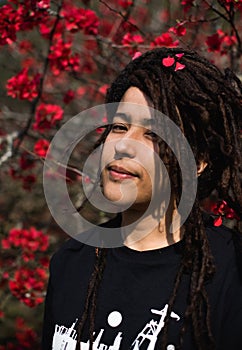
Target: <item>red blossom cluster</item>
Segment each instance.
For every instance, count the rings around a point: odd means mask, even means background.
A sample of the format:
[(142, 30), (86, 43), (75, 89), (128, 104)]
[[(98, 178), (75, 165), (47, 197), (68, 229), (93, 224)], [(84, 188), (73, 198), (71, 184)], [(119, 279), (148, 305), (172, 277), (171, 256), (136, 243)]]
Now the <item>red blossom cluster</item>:
[(202, 208), (207, 212), (214, 216), (215, 216), (214, 221), (214, 226), (221, 226), (225, 220), (223, 219), (234, 220), (240, 221), (240, 217), (237, 214), (233, 208), (229, 207), (228, 203), (224, 200), (220, 200), (207, 198), (204, 202)]
[(32, 349), (34, 344), (36, 343), (37, 345), (38, 338), (36, 332), (32, 329), (26, 325), (26, 324), (22, 318), (18, 317), (16, 320), (16, 338), (18, 342), (18, 344), (24, 348), (28, 349)]
[[(54, 22), (55, 24), (55, 19), (50, 17), (46, 17), (45, 21), (41, 22), (38, 26), (40, 34), (46, 39), (49, 39), (50, 34), (53, 28)], [(64, 29), (60, 22), (59, 22), (56, 28), (55, 34), (56, 33), (61, 33)]]
[(130, 33), (126, 33), (123, 37), (121, 43), (124, 47), (128, 47), (129, 48), (129, 52), (132, 56), (137, 50), (137, 46), (144, 43), (144, 38), (140, 35), (136, 34), (132, 34), (129, 32)]
[(227, 53), (229, 48), (234, 45), (236, 44), (237, 40), (235, 35), (229, 35), (224, 32), (220, 29), (213, 35), (207, 37), (206, 42), (206, 43), (208, 47), (208, 51), (213, 52), (217, 52), (221, 54), (225, 54)]
[(34, 148), (34, 153), (40, 157), (46, 158), (44, 157), (46, 156), (50, 143), (48, 140), (44, 139), (40, 139), (35, 143)]
[(26, 170), (34, 168), (35, 164), (35, 161), (31, 154), (27, 153), (29, 152), (24, 151), (21, 155), (19, 161), (19, 165), (22, 170)]
[[(47, 235), (46, 235), (41, 231), (36, 230), (34, 227), (30, 227), (27, 231), (27, 229), (19, 229), (15, 228), (11, 229), (7, 238), (3, 239), (2, 240), (2, 248), (4, 249), (17, 248), (17, 247), (22, 249), (22, 251), (26, 252), (33, 253), (37, 251), (42, 251), (42, 252), (46, 251), (49, 245), (49, 240)], [(34, 259), (34, 254), (33, 257)]]
[(185, 35), (186, 33), (186, 28), (184, 27), (184, 23), (178, 23), (177, 25), (170, 28), (169, 27), (169, 32), (170, 32), (180, 37)]
[(228, 11), (229, 11), (232, 6), (235, 10), (242, 10), (242, 0), (220, 0), (221, 4), (225, 5)]
[(0, 8), (0, 31), (1, 35), (0, 40), (0, 45), (3, 45), (10, 44), (16, 40), (16, 34), (17, 32), (20, 28), (20, 24), (18, 18), (17, 16), (16, 18), (16, 12), (10, 4), (6, 4)]
[(97, 35), (98, 33), (99, 20), (94, 11), (93, 11), (89, 9), (78, 8), (74, 6), (67, 3), (65, 3), (63, 8), (60, 14), (60, 15), (64, 17), (65, 21), (65, 26), (67, 30), (73, 33), (82, 30), (84, 31), (84, 34), (93, 35)]
[(16, 41), (17, 35), (16, 35), (19, 30), (29, 30), (36, 26), (40, 22), (45, 20), (47, 13), (46, 11), (49, 7), (50, 0), (43, 0), (39, 1), (27, 0), (23, 1), (15, 0), (8, 0), (9, 3), (5, 5), (0, 8), (0, 33), (1, 31), (0, 45), (4, 45), (9, 44)]
[(75, 91), (74, 91), (71, 89), (70, 89), (67, 91), (66, 92), (63, 97), (63, 101), (65, 104), (69, 104), (75, 97)]
[(33, 268), (22, 267), (15, 271), (13, 278), (9, 282), (9, 287), (12, 294), (18, 299), (25, 304), (30, 307), (34, 307), (43, 302), (45, 293), (46, 284), (48, 277), (48, 273), (47, 275), (46, 269), (40, 268), (33, 269)]
[(20, 155), (20, 156), (18, 164), (18, 167), (12, 168), (14, 167), (10, 168), (9, 173), (11, 177), (15, 180), (19, 180), (22, 181), (22, 185), (24, 189), (29, 190), (31, 190), (33, 185), (36, 181), (36, 176), (33, 174), (27, 172), (35, 167), (35, 160), (31, 154), (25, 151)]
[(23, 40), (19, 42), (19, 50), (21, 54), (25, 54), (29, 52), (33, 49), (33, 47), (32, 43), (28, 40)]
[(118, 0), (118, 5), (122, 7), (123, 9), (127, 9), (128, 8), (134, 4), (134, 1), (132, 0)]
[(61, 39), (58, 39), (51, 47), (51, 51), (48, 57), (50, 64), (51, 69), (53, 74), (55, 75), (59, 75), (62, 71), (78, 71), (80, 66), (80, 56), (76, 53), (72, 53), (72, 42), (70, 41), (65, 41)]
[(20, 180), (22, 181), (22, 185), (23, 189), (28, 190), (28, 191), (32, 190), (32, 186), (34, 185), (36, 181), (36, 176), (33, 174), (29, 174), (25, 175), (19, 174), (21, 173), (13, 168), (10, 168), (9, 173), (12, 178), (16, 180)]
[[(11, 277), (12, 274), (6, 271), (4, 276), (1, 277), (9, 280), (9, 288), (12, 294), (17, 298), (28, 306), (33, 307), (43, 302), (44, 300), (44, 293), (46, 286), (48, 275), (47, 273), (48, 261), (49, 260), (40, 255), (47, 250), (49, 246), (49, 237), (42, 232), (37, 230), (33, 226), (28, 229), (21, 229), (15, 228), (11, 229), (7, 238), (2, 239), (1, 243), (3, 251), (10, 253), (14, 249), (20, 250), (23, 263), (20, 266), (15, 263), (11, 262), (12, 269), (15, 268), (13, 276)], [(36, 263), (42, 267), (33, 267)]]
[(151, 47), (163, 46), (168, 47), (177, 47), (179, 45), (179, 41), (178, 40), (174, 40), (169, 32), (165, 32), (167, 33), (164, 33), (154, 39), (151, 44)]
[(216, 203), (211, 202), (211, 212), (218, 216), (218, 217), (214, 219), (214, 225), (216, 226), (220, 226), (223, 222), (223, 217), (227, 219), (234, 220), (232, 219), (239, 220), (241, 219), (239, 217), (233, 209), (229, 207), (226, 201), (222, 200), (221, 201), (214, 202)]
[(15, 335), (17, 342), (17, 344), (11, 343), (13, 342), (8, 342), (4, 345), (0, 345), (0, 350), (24, 350), (29, 349), (38, 348), (38, 337), (36, 332), (28, 326), (27, 325), (23, 319), (19, 317), (17, 317), (15, 321), (15, 327), (16, 331)]
[(181, 0), (181, 5), (184, 6), (184, 11), (187, 12), (191, 9), (190, 8), (194, 5), (194, 0)]
[(6, 86), (7, 90), (7, 94), (13, 98), (18, 98), (23, 100), (25, 99), (31, 101), (37, 97), (38, 95), (39, 85), (41, 77), (42, 76), (38, 73), (32, 74), (28, 71), (28, 68), (24, 68), (15, 76), (9, 79)]
[(33, 125), (33, 129), (38, 131), (43, 132), (46, 130), (48, 130), (57, 124), (63, 117), (63, 109), (58, 105), (46, 104), (42, 103), (37, 107), (35, 117), (35, 122)]

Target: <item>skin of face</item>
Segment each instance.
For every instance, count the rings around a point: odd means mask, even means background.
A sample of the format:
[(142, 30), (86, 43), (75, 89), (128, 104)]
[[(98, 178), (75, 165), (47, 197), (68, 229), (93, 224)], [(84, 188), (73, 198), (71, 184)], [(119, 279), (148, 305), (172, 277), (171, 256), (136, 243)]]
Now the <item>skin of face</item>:
[[(146, 210), (154, 193), (159, 193), (162, 181), (158, 155), (159, 149), (156, 134), (146, 127), (152, 124), (152, 114), (149, 108), (152, 104), (145, 94), (136, 87), (130, 87), (123, 96), (121, 102), (125, 102), (125, 104), (120, 104), (113, 119), (113, 123), (112, 128), (105, 141), (103, 148), (101, 161), (103, 192), (105, 197), (112, 202), (117, 202), (122, 208), (122, 204), (133, 203), (130, 208), (142, 211)], [(140, 105), (139, 109), (134, 103)]]
[[(119, 207), (122, 214), (122, 231), (125, 238), (124, 244), (133, 249), (141, 251), (165, 247), (179, 241), (183, 235), (183, 226), (171, 235), (169, 229), (173, 216), (177, 213), (177, 209), (174, 195), (170, 191), (168, 196), (166, 190), (170, 185), (159, 155), (159, 148), (158, 139), (155, 133), (148, 127), (153, 125), (154, 121), (152, 114), (152, 103), (149, 99), (142, 91), (135, 87), (130, 87), (124, 95), (118, 107), (115, 115), (113, 119), (113, 124), (103, 146), (101, 161), (103, 193), (106, 198)], [(201, 162), (198, 168), (198, 176), (205, 168), (207, 164), (205, 162)], [(122, 206), (125, 206), (129, 204), (129, 208), (122, 211)]]

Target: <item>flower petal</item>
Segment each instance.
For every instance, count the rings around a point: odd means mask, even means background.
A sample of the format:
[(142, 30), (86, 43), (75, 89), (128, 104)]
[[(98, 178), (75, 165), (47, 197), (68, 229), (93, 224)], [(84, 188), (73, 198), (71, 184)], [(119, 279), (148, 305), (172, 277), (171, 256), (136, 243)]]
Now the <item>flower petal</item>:
[(134, 60), (142, 55), (142, 53), (138, 51), (136, 51), (133, 56), (132, 59), (133, 60)]
[(168, 67), (172, 66), (174, 64), (175, 60), (173, 57), (168, 56), (168, 57), (162, 59), (162, 62), (163, 66)]
[(184, 56), (184, 53), (179, 53), (175, 55), (178, 59), (179, 59)]
[(184, 69), (185, 67), (186, 66), (178, 62), (176, 62), (175, 71)]
[(217, 227), (222, 225), (222, 219), (220, 215), (219, 217), (214, 219), (214, 226), (218, 226)]

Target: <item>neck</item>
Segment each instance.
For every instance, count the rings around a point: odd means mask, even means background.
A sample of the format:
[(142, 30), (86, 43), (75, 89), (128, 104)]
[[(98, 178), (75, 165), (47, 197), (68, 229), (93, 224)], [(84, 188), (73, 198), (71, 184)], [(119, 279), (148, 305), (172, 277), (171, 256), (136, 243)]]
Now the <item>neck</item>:
[(134, 209), (130, 209), (122, 214), (122, 228), (121, 228), (124, 239), (124, 245), (132, 249), (140, 251), (151, 250), (166, 247), (175, 243), (181, 240), (183, 235), (183, 230), (184, 229), (180, 228), (175, 232), (171, 234), (169, 231), (173, 216), (177, 211), (169, 207), (167, 211), (165, 216), (159, 218), (152, 212), (146, 213), (142, 218), (140, 211)]

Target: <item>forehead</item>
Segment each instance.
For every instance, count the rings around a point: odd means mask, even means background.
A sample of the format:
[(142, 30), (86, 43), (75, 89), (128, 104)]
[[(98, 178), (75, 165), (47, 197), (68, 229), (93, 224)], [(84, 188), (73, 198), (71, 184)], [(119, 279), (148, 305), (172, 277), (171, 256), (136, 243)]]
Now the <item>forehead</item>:
[(122, 98), (119, 104), (116, 112), (114, 116), (114, 121), (121, 119), (129, 123), (136, 124), (144, 126), (148, 126), (153, 124), (154, 118), (152, 107), (151, 101), (142, 91), (135, 87), (130, 87), (125, 93)]
[(121, 102), (126, 102), (135, 103), (141, 105), (148, 106), (152, 107), (153, 106), (152, 102), (147, 95), (138, 88), (133, 86), (126, 90), (121, 100)]
[(135, 110), (131, 112), (131, 108), (128, 108), (128, 110), (123, 109), (117, 110), (113, 118), (113, 122), (117, 123), (118, 122), (124, 122), (129, 124), (138, 125), (144, 127), (150, 127), (154, 125), (155, 124), (155, 120), (153, 119), (151, 114), (150, 111), (139, 110), (139, 105), (135, 106), (131, 106), (135, 108)]

